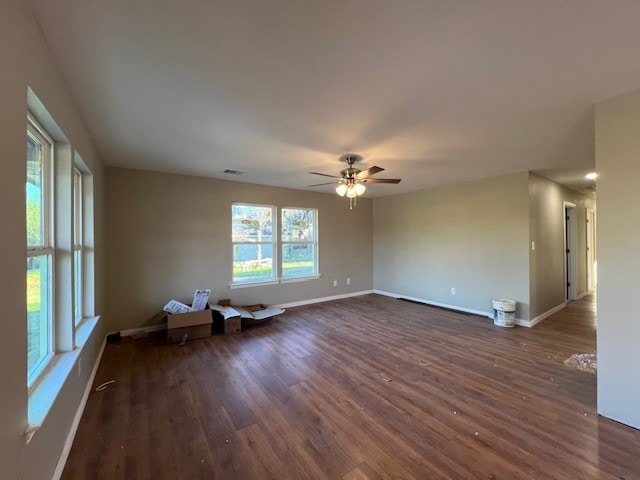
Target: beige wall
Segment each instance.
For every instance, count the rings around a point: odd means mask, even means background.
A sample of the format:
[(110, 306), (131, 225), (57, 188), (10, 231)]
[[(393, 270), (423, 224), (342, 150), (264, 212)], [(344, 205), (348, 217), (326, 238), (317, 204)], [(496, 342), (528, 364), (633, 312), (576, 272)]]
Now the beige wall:
[(578, 276), (578, 296), (587, 291), (586, 272), (586, 208), (595, 209), (595, 200), (558, 184), (552, 181), (531, 173), (529, 181), (530, 215), (530, 243), (535, 242), (535, 252), (529, 248), (530, 264), (530, 286), (531, 318), (534, 318), (565, 302), (564, 241), (563, 201), (575, 204), (577, 248), (576, 253)]
[[(518, 302), (517, 318), (529, 320), (529, 261), (527, 252), (529, 237), (528, 190), (528, 172), (514, 174), (452, 185), (410, 193), (374, 199), (374, 289), (489, 314), (492, 314), (491, 298), (511, 298)], [(452, 287), (456, 287), (456, 295), (449, 293)]]
[[(353, 210), (349, 210), (347, 200), (336, 195), (261, 186), (237, 182), (140, 171), (109, 167), (107, 176), (108, 204), (107, 212), (108, 284), (110, 330), (128, 329), (156, 323), (151, 319), (169, 299), (189, 300), (196, 288), (211, 288), (213, 301), (227, 297), (237, 304), (263, 303), (280, 304), (372, 289), (372, 203), (370, 199), (361, 199)], [(322, 278), (307, 281), (238, 289), (229, 289), (232, 274), (231, 203), (236, 202), (317, 208), (319, 220), (319, 270)], [(333, 279), (338, 279), (339, 287), (333, 287)], [(351, 278), (351, 285), (346, 285), (346, 277)]]
[(0, 479), (42, 479), (51, 478), (82, 396), (103, 337), (103, 330), (99, 327), (82, 351), (82, 361), (85, 366), (81, 379), (75, 373), (68, 378), (41, 429), (36, 432), (30, 444), (25, 446), (24, 432), (27, 424), (26, 348), (25, 261), (26, 256), (25, 219), (25, 183), (27, 87), (31, 86), (71, 143), (94, 173), (96, 208), (96, 271), (97, 311), (102, 312), (103, 228), (103, 168), (91, 139), (64, 81), (35, 21), (27, 2), (14, 0), (0, 2), (0, 140), (2, 159), (0, 163), (0, 223), (3, 227), (0, 239), (0, 320), (3, 329), (0, 338), (0, 375), (2, 382), (0, 395)]
[(598, 184), (598, 319), (597, 337), (598, 355), (598, 413), (640, 429), (640, 369), (638, 363), (638, 352), (640, 348), (640, 316), (637, 303), (640, 281), (640, 190), (640, 89), (596, 103), (596, 166), (599, 173)]

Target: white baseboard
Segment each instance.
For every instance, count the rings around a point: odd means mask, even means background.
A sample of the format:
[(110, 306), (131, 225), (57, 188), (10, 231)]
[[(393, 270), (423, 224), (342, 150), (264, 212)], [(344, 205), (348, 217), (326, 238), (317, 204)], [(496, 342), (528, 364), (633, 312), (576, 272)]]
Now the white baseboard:
[(516, 325), (528, 328), (531, 328), (533, 325), (531, 321), (529, 320), (520, 319), (516, 319), (515, 322)]
[(82, 417), (89, 395), (92, 389), (93, 383), (103, 354), (106, 344), (106, 335), (101, 347), (85, 389), (84, 393), (67, 437), (62, 451), (52, 477), (52, 480), (58, 480), (60, 479), (67, 461), (78, 427)]
[(157, 324), (157, 325), (138, 327), (130, 329), (122, 330), (119, 332), (121, 336), (125, 337), (127, 336), (131, 336), (142, 333), (148, 333), (167, 329), (166, 324)]
[(586, 291), (577, 296), (575, 300), (579, 300), (583, 298), (592, 292)]
[(282, 304), (277, 305), (273, 305), (273, 307), (282, 308), (288, 308), (324, 302), (341, 299), (375, 293), (374, 290), (364, 290), (366, 291), (361, 291), (324, 297), (316, 298)]
[(378, 290), (374, 290), (374, 293), (390, 297), (396, 298), (400, 298), (422, 303), (429, 305), (435, 306), (462, 312), (469, 313), (493, 319), (493, 313), (491, 312), (476, 310), (458, 306), (454, 305), (446, 304), (425, 299), (403, 295), (395, 293)]
[(530, 325), (527, 325), (531, 327), (532, 327), (539, 323), (546, 318), (563, 309), (567, 304), (567, 302), (564, 302), (554, 307), (529, 321), (528, 321)]
[[(489, 312), (466, 308), (453, 305), (436, 302), (425, 299), (419, 298), (378, 290), (374, 290), (374, 293), (395, 298), (401, 298), (418, 302), (434, 306), (448, 309), (465, 313), (469, 313), (489, 318), (493, 320), (493, 313)], [(516, 319), (515, 324), (521, 326), (529, 328), (533, 326), (544, 318), (546, 318), (543, 315), (542, 318), (532, 320)], [(551, 312), (551, 314), (556, 312)]]

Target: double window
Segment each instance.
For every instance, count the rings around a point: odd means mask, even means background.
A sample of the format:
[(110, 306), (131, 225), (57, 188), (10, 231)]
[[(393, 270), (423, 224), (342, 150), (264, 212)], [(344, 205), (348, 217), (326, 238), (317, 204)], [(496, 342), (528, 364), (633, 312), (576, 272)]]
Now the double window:
[(66, 143), (56, 144), (39, 123), (30, 114), (27, 120), (26, 151), (26, 234), (27, 248), (26, 269), (27, 385), (32, 387), (56, 354), (72, 350), (83, 342), (78, 336), (84, 318), (92, 315), (94, 303), (88, 295), (92, 295), (93, 257), (89, 255), (93, 234), (86, 224), (92, 225), (92, 178), (81, 158)]
[(232, 204), (233, 279), (233, 284), (245, 284), (282, 281), (318, 277), (318, 255), (317, 210), (315, 209), (244, 204)]

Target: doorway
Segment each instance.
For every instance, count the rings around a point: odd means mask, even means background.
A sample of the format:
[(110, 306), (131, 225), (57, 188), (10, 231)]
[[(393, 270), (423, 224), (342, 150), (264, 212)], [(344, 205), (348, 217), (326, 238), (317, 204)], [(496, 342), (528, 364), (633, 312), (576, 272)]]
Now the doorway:
[(596, 218), (594, 209), (586, 208), (586, 248), (587, 266), (586, 270), (587, 278), (587, 290), (590, 292), (594, 292), (597, 287), (597, 271), (596, 248)]
[(565, 301), (569, 301), (577, 299), (578, 278), (576, 257), (577, 243), (577, 239), (576, 204), (568, 202), (563, 202), (564, 226), (564, 271), (565, 293)]

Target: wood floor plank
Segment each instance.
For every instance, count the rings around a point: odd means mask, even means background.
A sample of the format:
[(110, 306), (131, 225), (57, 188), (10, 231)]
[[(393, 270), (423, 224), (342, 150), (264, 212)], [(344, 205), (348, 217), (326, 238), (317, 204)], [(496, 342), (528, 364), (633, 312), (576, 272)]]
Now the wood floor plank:
[(590, 297), (573, 303), (533, 328), (496, 328), (490, 320), (372, 294), (290, 309), (282, 316), (233, 336), (219, 335), (186, 343), (184, 347), (166, 344), (162, 334), (107, 344), (95, 383), (116, 380), (103, 392), (91, 392), (62, 479), (98, 480), (247, 479), (485, 479), (506, 480), (625, 479), (640, 478), (640, 432), (596, 415), (596, 376), (567, 367), (563, 362), (570, 354), (595, 351), (595, 301)]

